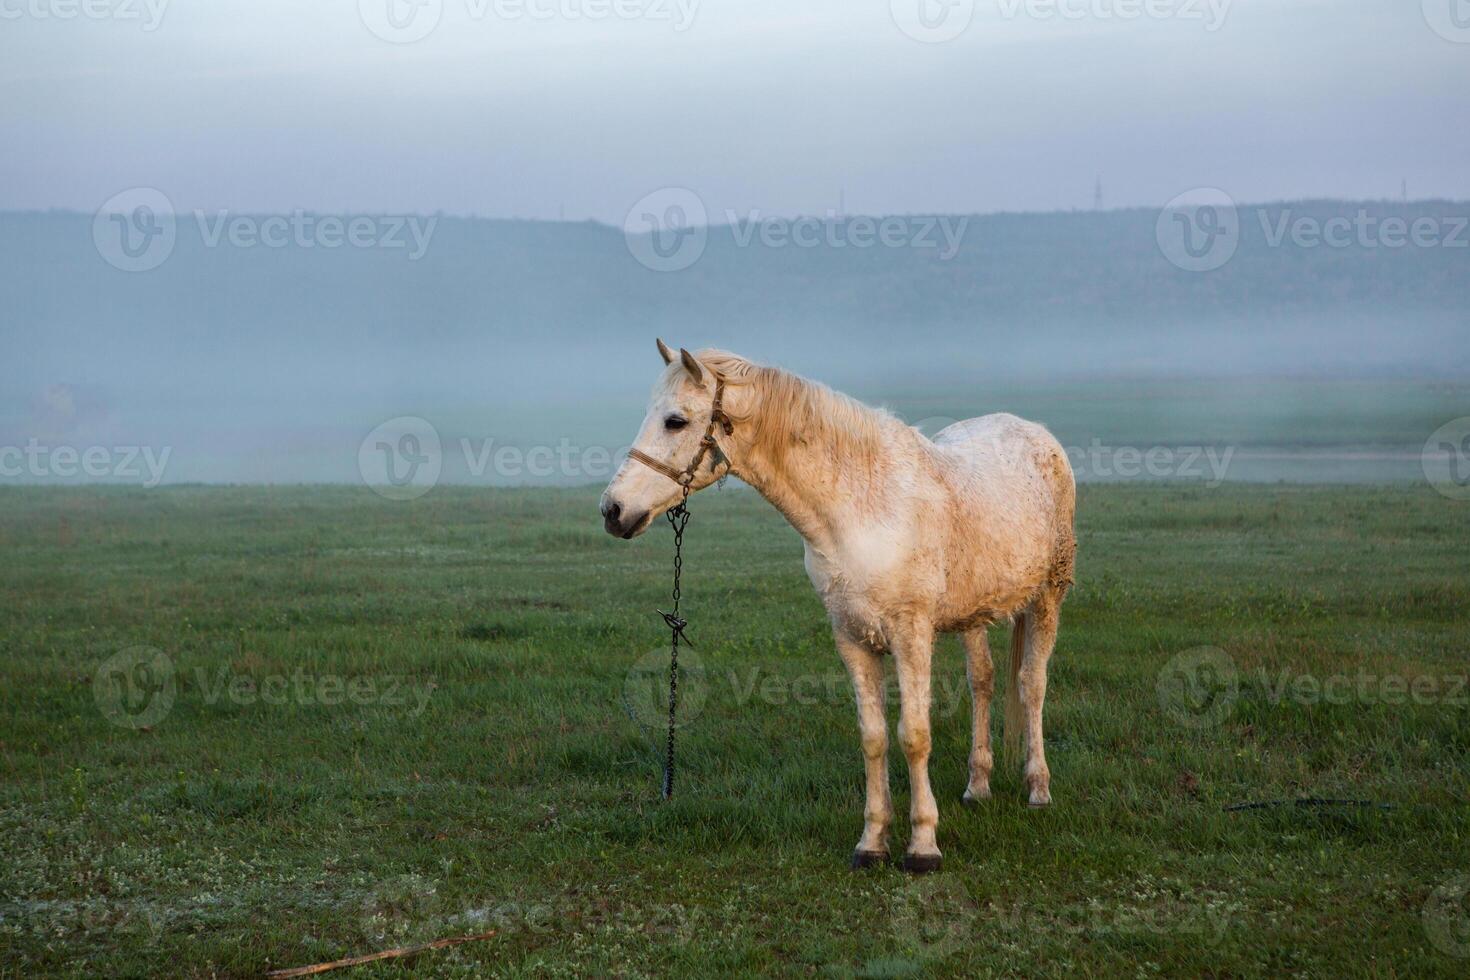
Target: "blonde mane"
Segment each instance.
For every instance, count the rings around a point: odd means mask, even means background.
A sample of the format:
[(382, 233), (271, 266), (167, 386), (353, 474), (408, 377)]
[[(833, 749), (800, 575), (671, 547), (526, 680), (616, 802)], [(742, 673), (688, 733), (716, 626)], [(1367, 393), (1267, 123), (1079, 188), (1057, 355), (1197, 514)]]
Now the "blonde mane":
[(808, 440), (828, 446), (848, 462), (873, 459), (886, 441), (914, 431), (887, 410), (870, 406), (825, 385), (775, 367), (760, 365), (738, 355), (719, 349), (704, 349), (695, 354), (699, 361), (721, 376), (730, 388), (747, 388), (752, 396), (745, 400), (746, 410), (730, 414), (734, 423), (752, 425), (745, 439), (766, 452), (773, 459), (779, 459), (795, 432)]

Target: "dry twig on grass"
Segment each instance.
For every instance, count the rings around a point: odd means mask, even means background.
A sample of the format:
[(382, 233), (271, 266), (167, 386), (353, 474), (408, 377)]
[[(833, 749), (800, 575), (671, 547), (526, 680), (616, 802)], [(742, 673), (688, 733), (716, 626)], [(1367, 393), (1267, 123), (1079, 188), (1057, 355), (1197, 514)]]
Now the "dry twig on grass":
[(300, 967), (270, 971), (264, 975), (271, 980), (307, 976), (382, 960), (411, 956), (426, 951), (472, 942), (486, 940), (496, 935), (496, 929), (482, 934), (443, 939), (420, 945), (386, 950), (381, 952)]

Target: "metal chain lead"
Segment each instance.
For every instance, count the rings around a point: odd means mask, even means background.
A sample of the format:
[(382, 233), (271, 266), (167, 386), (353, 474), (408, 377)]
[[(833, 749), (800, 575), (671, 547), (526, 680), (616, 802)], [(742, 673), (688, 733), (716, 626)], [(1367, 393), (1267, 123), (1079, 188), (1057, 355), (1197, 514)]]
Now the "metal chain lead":
[(672, 799), (675, 767), (675, 738), (678, 684), (678, 658), (679, 644), (688, 622), (680, 618), (682, 558), (682, 541), (690, 516), (686, 506), (690, 493), (690, 487), (687, 481), (684, 485), (680, 504), (667, 512), (666, 516), (674, 532), (674, 569), (672, 594), (673, 606), (671, 613), (661, 614), (671, 630), (671, 651), (669, 709), (663, 791), (664, 800)]
[(688, 642), (683, 633), (688, 624), (680, 615), (683, 534), (690, 518), (687, 506), (693, 484), (702, 462), (708, 457), (712, 471), (725, 465), (725, 472), (719, 475), (719, 483), (722, 487), (732, 468), (715, 436), (716, 429), (722, 429), (728, 435), (733, 432), (733, 422), (722, 409), (725, 381), (723, 377), (715, 375), (716, 386), (709, 422), (696, 454), (684, 471), (679, 471), (635, 448), (629, 450), (629, 458), (649, 467), (677, 482), (682, 490), (679, 504), (667, 512), (666, 516), (673, 529), (675, 542), (673, 589), (673, 607), (671, 612), (658, 611), (671, 631), (669, 717), (663, 791), (664, 800), (672, 799), (675, 765), (675, 735), (677, 720), (678, 688), (678, 652), (681, 639)]

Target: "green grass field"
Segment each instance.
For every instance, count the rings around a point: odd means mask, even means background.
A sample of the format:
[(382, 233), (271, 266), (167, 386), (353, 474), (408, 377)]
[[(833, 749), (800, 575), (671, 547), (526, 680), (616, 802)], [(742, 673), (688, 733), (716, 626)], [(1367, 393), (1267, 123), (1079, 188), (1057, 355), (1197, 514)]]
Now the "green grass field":
[[(700, 495), (688, 541), (686, 600), (693, 638), (677, 798), (660, 802), (657, 702), (670, 539), (662, 528), (629, 545), (601, 533), (592, 492), (441, 489), (414, 503), (385, 502), (362, 488), (0, 489), (0, 852), (0, 974), (241, 976), (495, 928), (495, 938), (340, 976), (427, 975), (1268, 975), (1463, 976), (1469, 967), (1470, 751), (1470, 510), (1427, 489), (1129, 486), (1082, 487), (1078, 584), (1065, 606), (1047, 713), (1054, 807), (1028, 811), (1015, 767), (998, 762), (992, 802), (963, 808), (969, 703), (958, 642), (946, 638), (937, 657), (934, 775), (945, 869), (931, 878), (846, 870), (861, 824), (862, 764), (851, 698), (793, 532), (750, 492)], [(1309, 796), (1378, 801), (1391, 807), (1223, 811), (1231, 803)], [(906, 830), (907, 778), (896, 747), (892, 762), (899, 850)]]

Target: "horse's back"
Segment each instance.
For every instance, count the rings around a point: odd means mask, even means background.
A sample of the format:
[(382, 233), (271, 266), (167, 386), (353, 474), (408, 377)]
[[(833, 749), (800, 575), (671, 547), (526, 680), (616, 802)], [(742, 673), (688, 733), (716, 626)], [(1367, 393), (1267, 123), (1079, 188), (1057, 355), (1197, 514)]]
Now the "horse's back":
[(955, 423), (937, 434), (933, 441), (936, 450), (947, 463), (946, 472), (958, 506), (984, 528), (983, 536), (994, 551), (1013, 551), (1018, 558), (1029, 552), (1045, 564), (1045, 577), (1058, 585), (1070, 582), (1075, 540), (1073, 526), (1076, 496), (1075, 477), (1065, 449), (1044, 426), (1006, 413), (998, 413)]
[(1004, 484), (1016, 479), (1025, 482), (1039, 477), (1056, 491), (1066, 490), (1068, 496), (1075, 494), (1075, 479), (1064, 448), (1044, 426), (1008, 413), (996, 413), (953, 423), (936, 435), (932, 443), (960, 469), (970, 475), (992, 479)]

